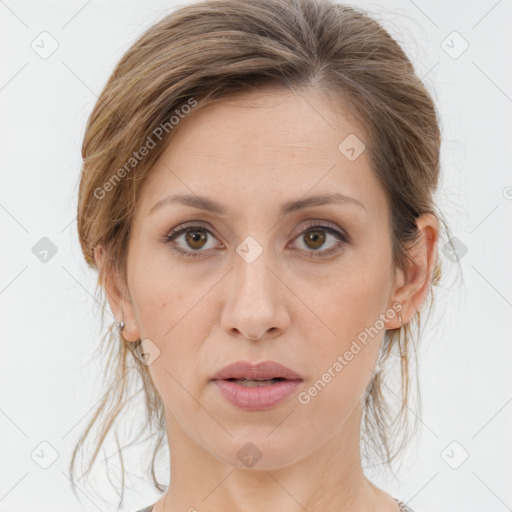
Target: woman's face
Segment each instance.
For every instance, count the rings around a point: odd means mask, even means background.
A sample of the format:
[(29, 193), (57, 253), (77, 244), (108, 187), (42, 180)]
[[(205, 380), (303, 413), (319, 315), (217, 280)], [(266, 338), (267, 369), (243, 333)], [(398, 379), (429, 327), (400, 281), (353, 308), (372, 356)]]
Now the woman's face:
[[(132, 226), (127, 261), (129, 302), (124, 301), (125, 338), (149, 340), (157, 359), (150, 360), (149, 371), (164, 402), (170, 443), (185, 443), (231, 466), (244, 467), (244, 450), (257, 454), (259, 469), (283, 467), (308, 456), (349, 431), (352, 444), (358, 433), (362, 398), (370, 380), (385, 329), (400, 326), (393, 304), (397, 283), (392, 265), (388, 199), (370, 167), (368, 152), (358, 145), (367, 138), (361, 128), (331, 109), (318, 92), (305, 89), (298, 94), (288, 91), (251, 93), (198, 111), (181, 121), (175, 136), (152, 170), (143, 187)], [(302, 376), (292, 395), (273, 406), (258, 410), (246, 410), (229, 402), (211, 378), (226, 365), (240, 360), (252, 363), (275, 360)], [(175, 195), (206, 199), (220, 209), (213, 211), (167, 199)], [(304, 207), (283, 209), (288, 203), (337, 194), (352, 198), (346, 200), (314, 202)], [(190, 227), (172, 240), (165, 240), (169, 232)]]

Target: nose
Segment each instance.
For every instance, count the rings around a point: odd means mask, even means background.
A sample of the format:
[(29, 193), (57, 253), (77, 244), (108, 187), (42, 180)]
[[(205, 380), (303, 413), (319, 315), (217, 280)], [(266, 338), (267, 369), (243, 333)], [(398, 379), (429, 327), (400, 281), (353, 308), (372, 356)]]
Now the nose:
[(264, 250), (256, 260), (249, 263), (239, 256), (235, 258), (234, 266), (230, 273), (228, 284), (224, 290), (226, 294), (221, 317), (221, 324), (224, 330), (232, 336), (241, 336), (252, 341), (257, 341), (261, 339), (274, 338), (283, 334), (289, 326), (289, 316), (286, 306), (286, 288), (274, 271), (269, 266), (269, 262), (265, 254), (271, 252)]
[(242, 329), (238, 328), (239, 331), (248, 339), (252, 341), (257, 341), (262, 337), (263, 333), (267, 331), (269, 329), (264, 329), (264, 331), (258, 335), (254, 336), (250, 334), (244, 332)]

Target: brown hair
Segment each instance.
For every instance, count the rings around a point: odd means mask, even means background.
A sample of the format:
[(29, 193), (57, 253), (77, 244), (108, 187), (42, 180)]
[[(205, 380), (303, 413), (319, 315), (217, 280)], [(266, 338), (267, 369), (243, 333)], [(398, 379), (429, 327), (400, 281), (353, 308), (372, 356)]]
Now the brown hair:
[[(265, 88), (318, 88), (333, 105), (342, 107), (366, 128), (369, 140), (365, 142), (373, 168), (389, 199), (393, 260), (396, 268), (405, 268), (408, 261), (407, 248), (417, 240), (416, 217), (427, 212), (435, 215), (449, 233), (448, 227), (433, 201), (440, 170), (440, 131), (434, 103), (403, 50), (382, 26), (362, 10), (328, 0), (211, 0), (180, 7), (144, 32), (119, 61), (103, 90), (88, 120), (82, 148), (83, 166), (80, 178), (77, 221), (80, 244), (88, 265), (95, 269), (94, 248), (99, 245), (105, 247), (106, 265), (99, 272), (96, 293), (102, 287), (106, 267), (126, 283), (126, 261), (129, 233), (140, 187), (175, 131), (172, 119), (233, 95)], [(416, 357), (415, 340), (419, 339), (420, 315), (418, 310), (411, 322), (398, 329), (386, 331), (380, 356), (380, 369), (369, 384), (364, 405), (362, 441), (363, 455), (390, 464), (406, 445), (409, 439), (407, 412), (410, 402), (410, 356)], [(165, 488), (156, 480), (154, 462), (166, 434), (162, 400), (154, 386), (146, 365), (134, 354), (141, 342), (128, 343), (111, 324), (102, 343), (108, 390), (74, 450), (70, 466), (72, 483), (76, 454), (96, 423), (101, 427), (86, 473), (90, 470), (106, 437), (125, 405), (140, 391), (144, 392), (147, 431), (155, 431), (157, 436), (150, 467), (153, 484), (161, 492)], [(383, 371), (393, 352), (400, 358), (401, 404), (396, 411), (385, 398)], [(442, 268), (438, 259), (431, 280), (428, 304), (433, 302), (433, 286), (439, 283)], [(142, 147), (147, 147), (144, 157), (139, 159)], [(127, 397), (133, 385), (136, 394)], [(149, 149), (149, 139), (157, 143)]]

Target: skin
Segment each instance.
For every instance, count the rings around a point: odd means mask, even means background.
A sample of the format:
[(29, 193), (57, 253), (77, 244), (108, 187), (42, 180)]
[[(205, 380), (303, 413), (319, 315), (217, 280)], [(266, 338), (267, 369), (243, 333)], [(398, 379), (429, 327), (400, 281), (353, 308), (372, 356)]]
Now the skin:
[[(387, 317), (383, 327), (308, 404), (301, 404), (295, 395), (266, 411), (244, 411), (229, 404), (209, 379), (226, 364), (239, 360), (253, 361), (276, 360), (304, 377), (298, 392), (309, 389), (363, 331), (399, 302), (404, 325), (425, 300), (437, 252), (438, 222), (428, 213), (417, 220), (422, 239), (411, 251), (414, 262), (404, 273), (392, 267), (388, 201), (370, 166), (367, 150), (351, 162), (337, 148), (349, 133), (368, 141), (364, 130), (345, 115), (336, 114), (319, 92), (309, 88), (298, 92), (278, 90), (252, 92), (197, 111), (184, 120), (144, 183), (133, 222), (128, 252), (128, 282), (123, 284), (107, 273), (106, 294), (117, 320), (125, 319), (123, 334), (127, 341), (149, 338), (161, 354), (147, 367), (164, 403), (171, 462), (170, 487), (154, 507), (154, 512), (199, 511), (293, 511), (398, 512), (398, 506), (392, 497), (371, 483), (363, 473), (359, 449), (359, 435), (364, 394), (371, 379), (385, 330), (400, 327), (397, 315)], [(279, 217), (278, 208), (282, 202), (335, 190), (357, 198), (366, 208), (350, 204), (320, 205)], [(205, 195), (227, 206), (231, 212), (222, 216), (180, 204), (167, 204), (148, 213), (158, 201), (174, 193)], [(300, 232), (314, 224), (327, 225), (347, 234), (351, 239), (328, 256), (313, 258), (309, 254), (335, 247), (337, 239), (324, 230), (325, 242), (316, 245)], [(172, 242), (165, 242), (165, 234), (184, 223), (202, 223), (207, 240), (187, 243), (184, 233)], [(249, 264), (235, 250), (248, 235), (255, 239), (263, 252)], [(250, 441), (263, 454), (256, 465), (248, 469), (236, 455)], [(187, 258), (170, 249), (173, 244), (185, 250), (202, 253), (196, 258)], [(101, 246), (95, 253), (99, 267), (104, 262)]]

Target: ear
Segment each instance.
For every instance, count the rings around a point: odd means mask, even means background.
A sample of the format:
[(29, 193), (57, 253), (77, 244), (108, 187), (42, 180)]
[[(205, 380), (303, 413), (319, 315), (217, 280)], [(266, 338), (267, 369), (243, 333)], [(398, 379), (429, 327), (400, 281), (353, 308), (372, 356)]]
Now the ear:
[(124, 326), (121, 331), (123, 337), (126, 341), (133, 342), (141, 338), (135, 317), (133, 305), (130, 300), (129, 295), (123, 284), (108, 261), (104, 247), (99, 243), (94, 249), (94, 258), (103, 278), (101, 283), (104, 288), (108, 302), (117, 322), (124, 321)]
[[(406, 271), (400, 270), (396, 278), (393, 296), (395, 302), (400, 302), (402, 306), (400, 312), (404, 326), (421, 307), (425, 299), (429, 289), (437, 257), (437, 244), (439, 237), (439, 224), (437, 218), (428, 212), (417, 218), (416, 224), (419, 232), (419, 239), (408, 251), (413, 263), (409, 263)], [(402, 325), (395, 317), (396, 326), (390, 327), (392, 329), (398, 328)]]

